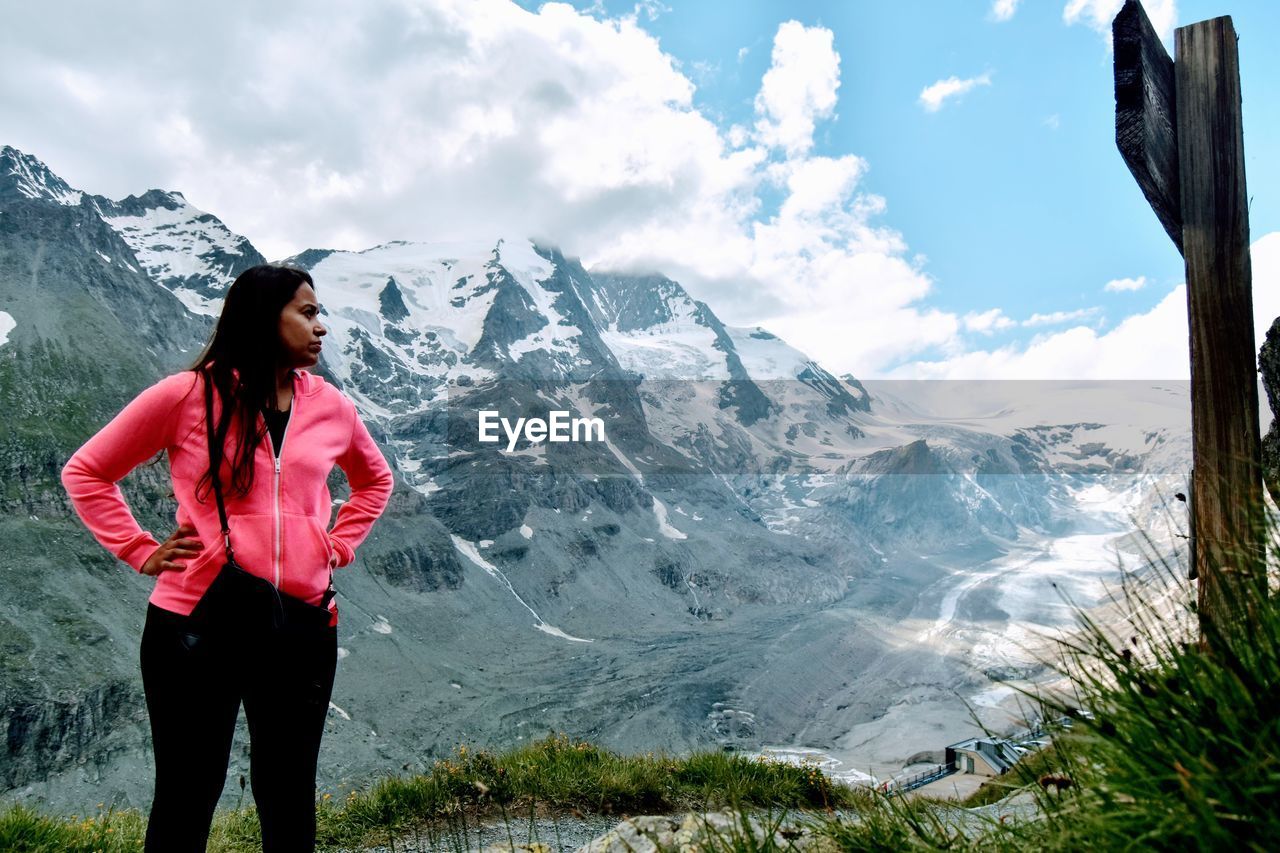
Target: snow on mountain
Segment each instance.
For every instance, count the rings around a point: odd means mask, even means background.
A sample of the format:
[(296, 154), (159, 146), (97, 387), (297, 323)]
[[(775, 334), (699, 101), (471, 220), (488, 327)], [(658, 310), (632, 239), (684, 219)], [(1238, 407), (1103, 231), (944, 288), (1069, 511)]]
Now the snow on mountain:
[(652, 380), (667, 378), (694, 381), (730, 378), (724, 354), (715, 348), (716, 337), (710, 329), (693, 321), (691, 316), (686, 316), (648, 329), (623, 332), (607, 327), (600, 336), (624, 368)]
[(689, 297), (679, 285), (661, 277), (632, 278), (613, 274), (592, 272), (592, 280), (597, 285), (590, 290), (598, 321), (602, 322), (601, 337), (623, 367), (649, 380), (669, 379), (691, 381), (729, 379), (730, 373), (726, 353), (717, 346), (719, 337), (707, 321), (705, 309)]
[(0, 345), (7, 343), (9, 334), (16, 326), (16, 322), (12, 316), (6, 312), (0, 310)]
[(833, 467), (854, 453), (859, 431), (849, 415), (868, 406), (866, 394), (856, 382), (843, 383), (799, 351), (763, 329), (726, 327), (708, 306), (691, 298), (679, 284), (659, 275), (633, 275), (593, 269), (588, 300), (602, 329), (601, 337), (624, 368), (643, 378), (640, 387), (646, 421), (654, 435), (696, 463), (707, 464), (724, 474), (747, 474), (825, 459), (824, 467)]
[(505, 573), (480, 555), (474, 543), (453, 535), (451, 541), (458, 552), (470, 562), (480, 568), (490, 577), (498, 581), (515, 599), (518, 603), (534, 617), (533, 628), (552, 636), (572, 642), (593, 643), (594, 639), (575, 637), (548, 623), (518, 593)]
[(330, 251), (310, 265), (331, 334), (324, 360), (371, 411), (386, 417), (423, 411), (428, 405), (444, 403), (449, 392), (497, 378), (501, 364), (521, 364), (533, 353), (567, 371), (578, 363), (582, 331), (557, 308), (565, 294), (548, 290), (547, 282), (557, 268), (527, 240), (499, 240), (494, 243), (414, 243), (398, 241), (359, 252)]
[(747, 374), (757, 380), (788, 380), (798, 378), (808, 366), (814, 363), (809, 357), (759, 326), (751, 328), (726, 327), (739, 357)]
[(542, 327), (507, 345), (507, 355), (520, 362), (526, 354), (536, 351), (551, 353), (571, 363), (577, 356), (577, 340), (583, 331), (558, 311), (556, 304), (559, 294), (546, 288), (544, 284), (556, 271), (555, 265), (547, 258), (539, 254), (529, 240), (500, 240), (494, 259), (514, 277), (531, 299), (533, 311), (546, 321)]
[(151, 191), (116, 202), (96, 195), (93, 199), (104, 221), (117, 231), (133, 251), (146, 273), (158, 284), (174, 293), (192, 313), (214, 317), (219, 313), (224, 291), (240, 272), (265, 260), (243, 236), (234, 233), (215, 217), (187, 202), (180, 192)]
[(592, 269), (584, 298), (596, 324), (601, 327), (608, 327), (622, 333), (666, 327), (675, 328), (697, 321), (696, 316), (704, 306), (691, 298), (680, 284), (664, 276), (656, 274), (636, 275)]
[(51, 172), (41, 161), (6, 144), (0, 150), (0, 177), (4, 178), (0, 185), (22, 197), (33, 199), (47, 199), (62, 205), (73, 206), (80, 204), (84, 194), (72, 188), (61, 178)]
[(116, 233), (132, 251), (134, 258), (117, 256), (122, 253), (97, 251), (97, 255), (107, 264), (118, 263), (135, 274), (140, 270), (130, 261), (135, 259), (149, 278), (178, 297), (192, 314), (216, 317), (224, 290), (243, 269), (265, 261), (245, 237), (234, 233), (213, 216), (191, 205), (180, 193), (153, 190), (117, 201), (75, 190), (35, 158), (7, 145), (0, 149), (0, 198), (45, 199), (67, 207), (88, 204), (91, 210)]
[[(487, 378), (491, 373), (466, 364), (466, 360), (483, 335), (484, 322), (496, 294), (486, 276), (486, 266), (492, 259), (492, 246), (481, 244), (430, 244), (395, 242), (359, 252), (331, 252), (311, 268), (329, 331), (324, 358), (340, 379), (353, 384), (358, 370), (383, 368), (377, 380), (387, 384), (397, 375), (431, 379), (431, 394), (416, 396), (414, 405), (419, 407), (434, 399), (442, 380), (468, 374), (473, 379)], [(389, 400), (377, 404), (384, 409)]]

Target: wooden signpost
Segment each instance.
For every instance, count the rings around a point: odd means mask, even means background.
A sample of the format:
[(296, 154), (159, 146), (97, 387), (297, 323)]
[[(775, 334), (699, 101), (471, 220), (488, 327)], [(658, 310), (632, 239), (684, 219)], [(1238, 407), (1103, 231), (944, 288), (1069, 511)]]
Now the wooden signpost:
[(1213, 628), (1229, 631), (1227, 621), (1248, 598), (1243, 584), (1265, 583), (1258, 399), (1237, 39), (1230, 17), (1221, 17), (1178, 28), (1175, 35), (1175, 61), (1170, 59), (1138, 0), (1127, 0), (1113, 22), (1117, 144), (1132, 173), (1185, 261), (1190, 339), (1193, 452), (1193, 565), (1198, 576), (1198, 612), (1203, 637)]

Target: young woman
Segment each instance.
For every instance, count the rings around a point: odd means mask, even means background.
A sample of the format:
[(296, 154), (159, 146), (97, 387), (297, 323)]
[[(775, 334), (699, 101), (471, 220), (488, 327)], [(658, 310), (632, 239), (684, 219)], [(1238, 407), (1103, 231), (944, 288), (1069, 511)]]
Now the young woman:
[[(76, 512), (103, 547), (138, 571), (156, 578), (141, 642), (140, 662), (155, 752), (155, 792), (147, 832), (146, 851), (204, 851), (215, 806), (223, 790), (235, 723), (243, 701), (251, 740), (251, 779), (266, 852), (314, 850), (316, 765), (336, 664), (336, 606), (332, 605), (331, 570), (349, 564), (393, 491), (392, 473), (347, 396), (306, 369), (318, 364), (324, 334), (311, 276), (298, 268), (264, 265), (244, 271), (229, 289), (213, 336), (194, 365), (147, 388), (72, 456), (61, 475)], [(166, 450), (177, 502), (176, 529), (161, 543), (140, 528), (116, 485), (133, 467)], [(335, 463), (346, 472), (352, 494), (328, 527), (332, 504), (326, 481)], [(211, 586), (232, 554), (248, 584)], [(314, 622), (280, 617), (300, 610)]]

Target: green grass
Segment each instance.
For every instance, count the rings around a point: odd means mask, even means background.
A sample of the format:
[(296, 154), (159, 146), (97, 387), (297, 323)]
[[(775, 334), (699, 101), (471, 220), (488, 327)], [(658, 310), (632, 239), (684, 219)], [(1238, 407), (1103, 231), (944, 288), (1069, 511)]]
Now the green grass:
[(0, 851), (38, 851), (42, 853), (118, 853), (141, 850), (145, 829), (145, 818), (136, 811), (99, 810), (95, 815), (64, 818), (53, 818), (39, 814), (23, 806), (14, 806), (0, 814)]
[(623, 755), (559, 734), (502, 754), (460, 747), (451, 758), (437, 762), (430, 774), (385, 779), (368, 791), (351, 793), (343, 804), (320, 803), (320, 836), (326, 843), (341, 844), (388, 834), (402, 834), (431, 821), (468, 815), (475, 818), (522, 814), (533, 806), (561, 813), (575, 810), (600, 814), (668, 813), (686, 809), (725, 806), (781, 806), (804, 809), (851, 806), (857, 794), (834, 784), (815, 768), (802, 768), (713, 751), (675, 757), (664, 753)]
[[(317, 804), (318, 836), (320, 849), (382, 843), (411, 834), (448, 838), (449, 833), (465, 833), (470, 824), (495, 818), (515, 821), (532, 809), (554, 815), (578, 812), (616, 815), (672, 812), (728, 806), (802, 809), (849, 808), (866, 797), (829, 781), (820, 771), (719, 752), (702, 752), (680, 757), (657, 752), (626, 756), (560, 734), (502, 753), (459, 746), (449, 758), (437, 761), (429, 774), (383, 779), (366, 791), (355, 791), (339, 802), (326, 796)], [(58, 819), (17, 806), (0, 815), (0, 850), (15, 851), (140, 850), (146, 819), (137, 811), (101, 813), (88, 818)], [(209, 846), (210, 851), (246, 851), (260, 849), (258, 824), (252, 808), (218, 814)]]
[[(1023, 823), (973, 822), (961, 833), (943, 805), (924, 802), (873, 802), (856, 824), (828, 822), (824, 830), (845, 850), (1087, 850), (1268, 851), (1280, 844), (1280, 603), (1261, 575), (1231, 586), (1218, 619), (1199, 632), (1194, 586), (1185, 579), (1185, 567), (1165, 561), (1151, 548), (1148, 556), (1154, 567), (1141, 576), (1128, 575), (1116, 602), (1123, 617), (1118, 624), (1102, 625), (1080, 612), (1081, 632), (1062, 644), (1058, 669), (1072, 679), (1073, 696), (1038, 699), (1045, 719), (1071, 715), (1070, 727), (1055, 732), (1053, 745), (970, 797), (963, 805), (977, 807), (1019, 789), (1033, 797), (1039, 816)], [(1069, 788), (1038, 784), (1047, 777), (1065, 780)], [(1267, 538), (1273, 550), (1279, 541), (1274, 532)]]
[[(1056, 740), (1056, 771), (1073, 781), (1072, 793), (1048, 803), (1046, 823), (1063, 850), (1086, 843), (1103, 848), (1145, 848), (1179, 850), (1270, 850), (1280, 838), (1280, 607), (1264, 583), (1240, 583), (1228, 595), (1218, 621), (1197, 634), (1194, 592), (1181, 567), (1161, 563), (1162, 572), (1145, 582), (1132, 580), (1123, 601), (1130, 612), (1125, 631), (1117, 632), (1081, 616), (1084, 628), (1079, 638), (1064, 647), (1069, 671), (1073, 672), (1081, 706), (1093, 710), (1093, 718), (1075, 719), (1071, 734)], [(1173, 590), (1173, 607), (1160, 606), (1158, 590)], [(1054, 711), (1069, 711), (1068, 703), (1056, 703)]]

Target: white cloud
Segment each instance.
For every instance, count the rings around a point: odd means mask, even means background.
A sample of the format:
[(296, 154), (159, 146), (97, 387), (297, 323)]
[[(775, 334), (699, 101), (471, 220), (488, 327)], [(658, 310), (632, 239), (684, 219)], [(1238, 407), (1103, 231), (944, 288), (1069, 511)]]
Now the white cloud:
[(1110, 332), (1100, 334), (1090, 327), (1078, 326), (1036, 339), (1024, 346), (1015, 344), (989, 351), (971, 351), (937, 362), (919, 362), (899, 369), (894, 374), (905, 378), (958, 379), (1170, 379), (1188, 378), (1185, 287), (1179, 286), (1149, 312), (1129, 317)]
[(1057, 325), (1091, 316), (1097, 313), (1099, 309), (1095, 307), (1080, 309), (1072, 311), (1064, 311), (1052, 312), (1047, 314), (1035, 313), (1021, 323), (1022, 326), (1029, 327), (1048, 325)]
[[(911, 307), (880, 306), (874, 311), (840, 311), (815, 307), (769, 320), (766, 327), (797, 347), (837, 374), (851, 373), (860, 378), (872, 378), (884, 375), (884, 365), (896, 363), (929, 347), (938, 347), (948, 352), (954, 351), (960, 323), (956, 315), (934, 309), (918, 309)], [(913, 277), (909, 271), (903, 271), (904, 276)]]
[(770, 69), (766, 73), (754, 103), (757, 114), (756, 130), (760, 141), (766, 146), (783, 148), (788, 156), (802, 155), (812, 148), (816, 120), (831, 117), (836, 106), (839, 81), (839, 55), (834, 51), (832, 31), (819, 27), (806, 27), (796, 21), (787, 21), (780, 26), (775, 36)]
[(992, 18), (997, 21), (1002, 22), (1010, 20), (1014, 15), (1020, 3), (1020, 0), (993, 0), (990, 13)]
[[(831, 31), (787, 22), (777, 28), (770, 67), (756, 99), (757, 120), (754, 135), (732, 126), (727, 135), (733, 157), (742, 162), (741, 183), (707, 202), (705, 212), (686, 215), (667, 210), (644, 227), (618, 233), (590, 259), (602, 267), (658, 269), (687, 284), (729, 322), (763, 324), (837, 372), (872, 370), (930, 347), (955, 348), (960, 321), (952, 314), (917, 306), (933, 285), (917, 260), (908, 260), (906, 243), (898, 232), (875, 224), (887, 205), (883, 198), (864, 192), (860, 185), (869, 165), (857, 156), (824, 157), (811, 155), (817, 120), (832, 116), (839, 82), (839, 64)], [(760, 216), (759, 192), (765, 189), (781, 191), (781, 202), (773, 215)], [(735, 198), (731, 215), (725, 215), (725, 198)]]
[(672, 8), (656, 0), (641, 0), (634, 5), (630, 18), (637, 19), (642, 15), (649, 21), (654, 21), (662, 14), (669, 13)]
[[(678, 209), (701, 215), (709, 202), (734, 221), (739, 192), (749, 194), (754, 180), (750, 158), (728, 155), (716, 125), (690, 106), (694, 87), (652, 37), (629, 19), (597, 20), (562, 4), (545, 4), (536, 15), (496, 0), (436, 0), (429, 2), (238, 4), (196, 14), (164, 4), (112, 9), (89, 7), (72, 22), (28, 6), (0, 36), (0, 68), (6, 80), (0, 107), (21, 138), (6, 140), (42, 158), (77, 186), (117, 197), (156, 186), (182, 190), (192, 202), (221, 217), (274, 258), (311, 246), (361, 248), (390, 239), (445, 239), (510, 232), (550, 236), (569, 246), (591, 247), (609, 234)], [(67, 85), (67, 79), (100, 81), (91, 110), (84, 87)]]
[(964, 316), (963, 323), (966, 331), (976, 332), (987, 335), (1016, 326), (1017, 322), (1005, 315), (1001, 309), (994, 308), (984, 312), (970, 312)]
[[(1111, 25), (1115, 16), (1123, 5), (1124, 0), (1068, 0), (1063, 10), (1063, 21), (1069, 25), (1083, 23), (1103, 35), (1109, 42), (1111, 34)], [(1144, 0), (1143, 6), (1154, 28), (1163, 40), (1169, 40), (1177, 24), (1177, 7), (1176, 0)]]
[(1112, 280), (1106, 283), (1104, 290), (1108, 292), (1116, 292), (1135, 291), (1141, 289), (1148, 283), (1145, 276), (1139, 276), (1135, 278), (1124, 278)]
[(1268, 330), (1276, 319), (1280, 318), (1280, 232), (1271, 232), (1255, 241), (1251, 246), (1251, 260), (1253, 285), (1252, 292), (1255, 323), (1255, 345), (1260, 347)]
[(1042, 122), (1044, 126), (1048, 127), (1052, 130), (1059, 130), (1061, 125), (1061, 120), (1059, 114), (1051, 114), (1045, 118)]
[(739, 63), (743, 62), (747, 55), (749, 54), (750, 48), (745, 46), (740, 48), (737, 52), (737, 60)]
[(713, 80), (720, 72), (720, 67), (718, 63), (702, 60), (696, 60), (688, 63), (689, 75), (696, 84), (704, 85)]
[(962, 79), (954, 76), (938, 81), (923, 89), (919, 96), (919, 101), (927, 112), (937, 112), (948, 99), (958, 98), (978, 86), (986, 86), (991, 84), (991, 73), (987, 72), (977, 77)]
[[(1177, 286), (1149, 311), (1131, 316), (1103, 335), (1087, 326), (1078, 326), (1036, 339), (1024, 346), (1016, 344), (993, 350), (964, 352), (938, 361), (920, 361), (900, 367), (891, 374), (903, 378), (990, 379), (1186, 379), (1190, 377), (1186, 285)], [(1258, 239), (1251, 247), (1253, 280), (1254, 348), (1260, 347), (1271, 324), (1280, 316), (1280, 232), (1272, 232)]]

